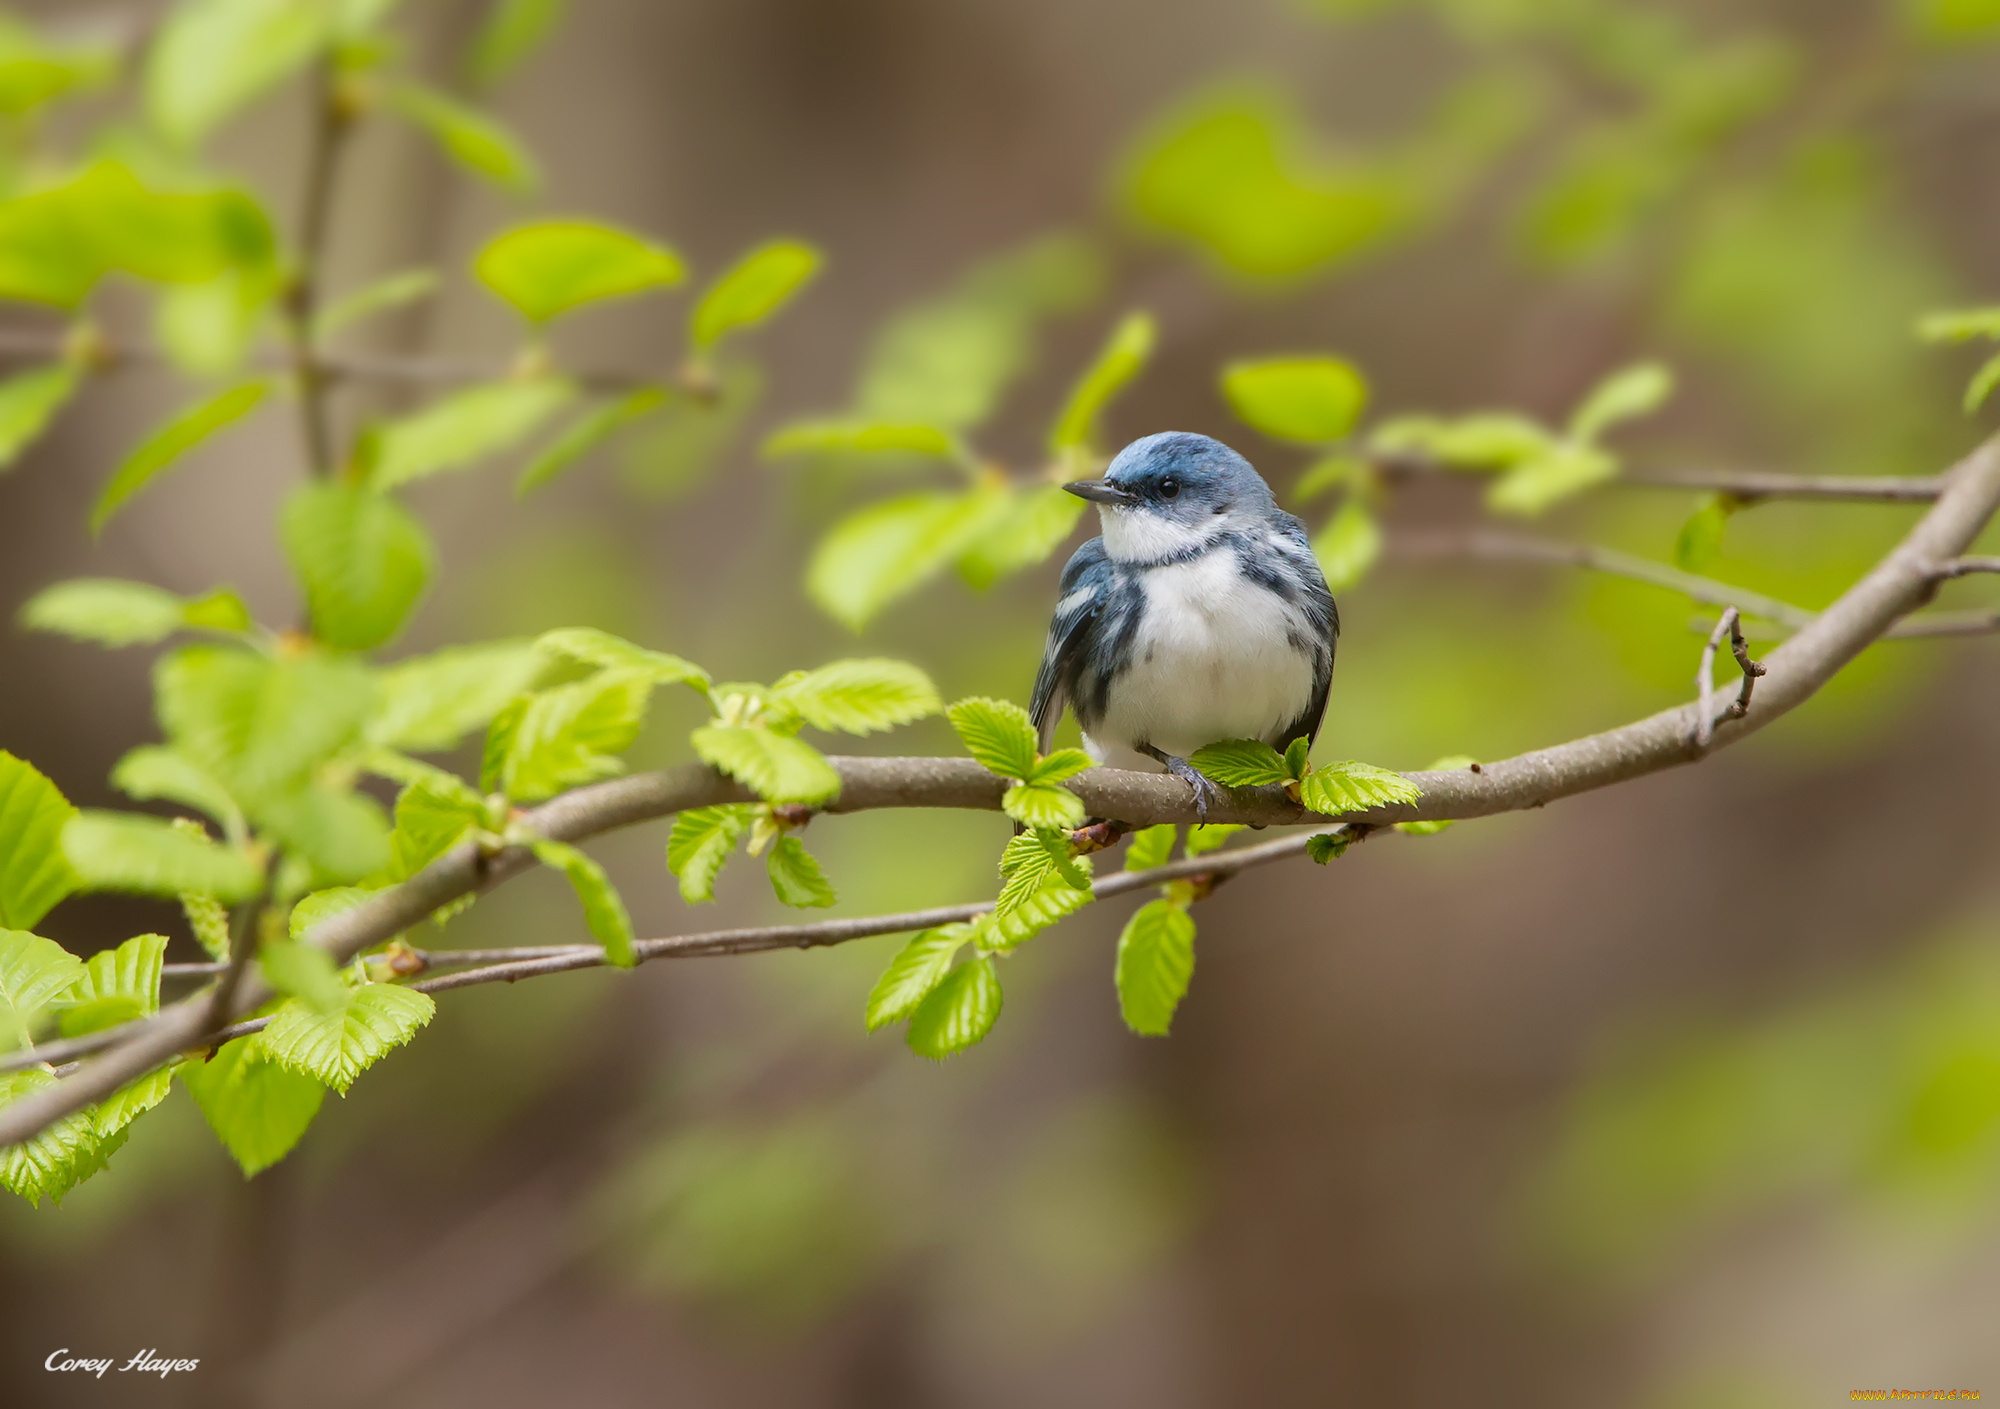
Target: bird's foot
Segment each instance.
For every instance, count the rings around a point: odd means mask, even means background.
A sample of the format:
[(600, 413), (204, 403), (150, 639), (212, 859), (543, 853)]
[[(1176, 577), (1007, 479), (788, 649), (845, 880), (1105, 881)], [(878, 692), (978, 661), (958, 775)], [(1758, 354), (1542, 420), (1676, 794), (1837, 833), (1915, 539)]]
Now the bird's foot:
[(1159, 750), (1149, 745), (1140, 746), (1140, 751), (1162, 764), (1170, 774), (1181, 780), (1191, 789), (1198, 822), (1206, 825), (1208, 809), (1217, 796), (1216, 785), (1186, 760)]

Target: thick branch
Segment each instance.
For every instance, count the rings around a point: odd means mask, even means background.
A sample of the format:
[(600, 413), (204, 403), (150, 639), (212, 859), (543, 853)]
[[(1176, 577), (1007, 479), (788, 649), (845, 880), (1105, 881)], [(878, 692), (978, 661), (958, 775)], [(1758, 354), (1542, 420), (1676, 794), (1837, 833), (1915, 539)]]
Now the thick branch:
[[(1986, 443), (1951, 471), (1935, 505), (1888, 556), (1829, 607), (1774, 649), (1765, 664), (1768, 672), (1744, 716), (1718, 723), (1713, 741), (1722, 747), (1769, 724), (1805, 701), (1847, 663), (1925, 601), (1935, 585), (1935, 565), (1963, 554), (2000, 507), (2000, 441)], [(1617, 729), (1472, 769), (1409, 775), (1424, 792), (1419, 802), (1331, 818), (1310, 813), (1273, 790), (1230, 794), (1210, 807), (1210, 821), (1274, 824), (1468, 819), (1534, 807), (1696, 760), (1694, 726), (1699, 704), (1691, 702)], [(487, 888), (533, 864), (520, 847), (489, 854), (463, 844), (404, 882), (313, 928), (310, 938), (342, 960), (395, 936), (459, 895)], [(95, 1102), (200, 1040), (207, 1011), (206, 995), (198, 994), (141, 1025), (131, 1040), (107, 1051), (61, 1082), (0, 1109), (0, 1144), (19, 1142), (62, 1116)], [(685, 809), (749, 797), (739, 786), (704, 767), (691, 766), (580, 788), (531, 812), (525, 822), (540, 837), (571, 842)], [(845, 785), (832, 813), (892, 806), (997, 809), (1004, 784), (967, 759), (833, 759)], [(1168, 776), (1095, 768), (1069, 782), (1091, 813), (1138, 825), (1194, 821), (1193, 801), (1185, 785)], [(259, 979), (247, 974), (234, 1007), (244, 1013), (272, 996)]]

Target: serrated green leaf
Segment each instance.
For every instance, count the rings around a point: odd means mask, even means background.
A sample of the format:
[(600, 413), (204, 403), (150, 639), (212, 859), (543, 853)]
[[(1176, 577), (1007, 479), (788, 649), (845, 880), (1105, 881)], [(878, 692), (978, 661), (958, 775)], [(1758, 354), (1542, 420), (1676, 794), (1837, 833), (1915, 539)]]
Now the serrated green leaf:
[(1570, 438), (1589, 444), (1617, 424), (1652, 414), (1661, 408), (1673, 394), (1675, 379), (1671, 368), (1656, 362), (1645, 362), (1616, 371), (1599, 383), (1573, 413), (1568, 429)]
[(1338, 594), (1359, 583), (1379, 559), (1383, 548), (1383, 535), (1375, 517), (1358, 497), (1351, 495), (1312, 540), (1312, 549), (1319, 562), (1329, 590)]
[(780, 903), (797, 908), (817, 908), (831, 906), (837, 900), (834, 888), (825, 878), (818, 863), (795, 836), (778, 837), (767, 858), (767, 870), (775, 893)]
[(355, 908), (369, 899), (373, 892), (361, 887), (342, 886), (318, 890), (301, 898), (291, 909), (287, 923), (287, 933), (293, 942), (307, 942), (314, 928), (325, 921)]
[(760, 451), (767, 458), (782, 458), (805, 454), (851, 454), (858, 455), (909, 454), (956, 460), (963, 457), (964, 449), (951, 433), (934, 426), (917, 423), (882, 422), (842, 419), (799, 421), (780, 428), (765, 440)]
[(384, 643), (400, 631), (430, 581), (435, 557), (429, 536), (420, 521), (397, 501), (350, 484), (321, 482), (302, 485), (287, 499), (282, 518), (282, 537), (288, 560), (304, 592), (315, 636), (330, 645), (347, 650), (367, 650)]
[(973, 937), (974, 927), (969, 924), (956, 924), (923, 931), (914, 936), (887, 968), (870, 993), (866, 1009), (866, 1026), (869, 1033), (911, 1015), (945, 978), (958, 951)]
[(326, 1087), (310, 1076), (298, 1074), (267, 1058), (260, 1045), (261, 1034), (229, 1041), (205, 1062), (197, 1058), (183, 1063), (175, 1070), (210, 1126), (248, 1178), (280, 1161), (294, 1148), (320, 1110)]
[(472, 79), (482, 87), (490, 87), (507, 77), (546, 40), (561, 18), (566, 7), (565, 0), (495, 0), (471, 43), (467, 55), (467, 68)]
[(597, 628), (564, 628), (545, 633), (535, 641), (538, 650), (564, 656), (584, 664), (606, 669), (647, 674), (659, 686), (694, 680), (705, 686), (710, 680), (708, 672), (678, 656), (641, 647)]
[(389, 821), (380, 804), (365, 793), (312, 784), (262, 802), (257, 817), (268, 837), (283, 846), (293, 859), (309, 863), (308, 884), (323, 886), (354, 882), (386, 870), (392, 861)]
[(1037, 782), (1015, 784), (1003, 796), (1003, 809), (1010, 817), (1028, 827), (1039, 830), (1054, 829), (1072, 830), (1084, 826), (1088, 820), (1088, 813), (1079, 797), (1058, 784)]
[(1677, 534), (1673, 555), (1674, 564), (1684, 572), (1701, 573), (1719, 557), (1728, 521), (1739, 502), (1732, 497), (1719, 494), (1704, 495), (1696, 511)]
[(0, 749), (0, 928), (23, 929), (38, 923), (49, 910), (78, 887), (80, 881), (64, 858), (61, 842), (63, 828), (77, 812), (51, 780), (20, 758)]
[(1039, 833), (1028, 831), (1013, 837), (1003, 850), (1000, 869), (1003, 881), (995, 913), (1005, 916), (1030, 901), (1057, 870), (1053, 850), (1043, 844)]
[(66, 363), (21, 372), (0, 383), (0, 472), (10, 468), (27, 448), (42, 435), (50, 422), (73, 396), (80, 382), (80, 370)]
[(1282, 358), (1232, 364), (1223, 372), (1222, 389), (1236, 415), (1250, 426), (1274, 438), (1305, 442), (1330, 442), (1346, 436), (1360, 416), (1368, 395), (1367, 381), (1355, 367), (1339, 358), (1323, 357)]
[(468, 831), (484, 822), (483, 801), (469, 787), (448, 788), (427, 781), (410, 784), (397, 797), (390, 843), (393, 857), (389, 873), (391, 878), (399, 881), (417, 873), (464, 838)]
[(938, 1061), (967, 1049), (984, 1039), (996, 1022), (1002, 1007), (1002, 991), (992, 959), (980, 958), (953, 969), (924, 997), (911, 1015), (906, 1040), (912, 1051)]
[(189, 451), (225, 427), (251, 413), (269, 393), (269, 383), (254, 380), (225, 390), (182, 410), (143, 440), (120, 466), (99, 496), (89, 519), (93, 536), (126, 501)]
[(1243, 826), (1236, 824), (1200, 824), (1190, 828), (1185, 849), (1188, 856), (1199, 856), (1219, 849), (1225, 845), (1230, 837), (1244, 830)]
[(1059, 456), (1068, 451), (1085, 449), (1093, 442), (1097, 419), (1110, 400), (1142, 370), (1153, 352), (1157, 328), (1150, 314), (1136, 312), (1125, 315), (1094, 362), (1076, 384), (1050, 435), (1050, 450)]
[(1195, 922), (1185, 909), (1166, 900), (1154, 900), (1136, 911), (1122, 931), (1117, 948), (1115, 979), (1123, 1019), (1134, 1033), (1151, 1036), (1166, 1036), (1175, 1011), (1190, 985), (1194, 964)]
[(796, 710), (806, 724), (818, 729), (863, 735), (887, 730), (933, 715), (943, 707), (929, 676), (916, 666), (890, 659), (872, 658), (836, 661), (816, 669), (787, 677), (772, 688), (772, 697)]
[(1013, 490), (1004, 510), (983, 526), (980, 534), (956, 564), (962, 578), (976, 590), (986, 590), (1003, 577), (1046, 560), (1074, 532), (1088, 505), (1059, 486), (1039, 486)]
[(228, 116), (301, 67), (328, 39), (333, 16), (331, 6), (268, 0), (193, 0), (172, 10), (148, 51), (145, 78), (146, 110), (154, 126), (165, 136), (186, 146), (198, 142)]
[(18, 929), (0, 929), (0, 1050), (13, 1051), (30, 1042), (33, 1024), (45, 1008), (73, 988), (86, 972), (83, 962), (50, 940)]
[(654, 682), (650, 673), (609, 669), (587, 679), (547, 689), (526, 697), (519, 714), (510, 721), (506, 711), (494, 721), (496, 734), (508, 723), (506, 749), (496, 786), (511, 799), (524, 802), (549, 797), (569, 787), (618, 774), (626, 767), (619, 755), (629, 748), (642, 727)]
[(170, 1092), (174, 1073), (172, 1068), (162, 1068), (121, 1086), (102, 1102), (90, 1108), (89, 1115), (95, 1133), (100, 1141), (111, 1141), (133, 1121), (162, 1102)]
[(558, 377), (484, 384), (457, 393), (410, 416), (379, 427), (372, 442), (371, 487), (380, 492), (445, 471), (465, 468), (519, 445), (551, 417), (573, 401), (577, 393), (574, 385)]
[(689, 904), (714, 901), (714, 884), (744, 831), (748, 828), (759, 810), (754, 804), (730, 804), (687, 810), (676, 815), (667, 848), (667, 860), (670, 871), (678, 878), (682, 899)]
[(1024, 779), (1033, 775), (1037, 760), (1036, 737), (1028, 711), (1011, 702), (973, 696), (956, 702), (946, 710), (951, 723), (973, 758), (990, 771), (1007, 778)]
[(438, 288), (440, 281), (435, 270), (419, 268), (399, 272), (372, 282), (352, 292), (332, 300), (316, 314), (313, 323), (315, 339), (323, 340), (345, 327), (377, 314), (424, 299)]
[(182, 600), (173, 594), (146, 583), (109, 579), (78, 579), (46, 587), (22, 607), (20, 617), (23, 626), (114, 647), (157, 642), (185, 626)]
[[(168, 942), (166, 935), (148, 934), (131, 938), (112, 949), (101, 951), (86, 961), (76, 982), (63, 994), (63, 1001), (73, 1012), (90, 1005), (114, 1001), (126, 1005), (134, 1018), (158, 1012), (161, 969)], [(74, 1036), (109, 1025), (70, 1021), (70, 1013), (66, 1013), (63, 1024), (64, 1036)]]
[(1345, 761), (1325, 765), (1308, 773), (1302, 783), (1301, 799), (1306, 806), (1317, 812), (1328, 814), (1365, 810), (1381, 806), (1414, 803), (1422, 796), (1420, 789), (1400, 774), (1359, 762)]
[(504, 124), (492, 116), (425, 85), (402, 83), (389, 92), (390, 107), (427, 133), (447, 156), (463, 168), (513, 193), (531, 193), (540, 183), (540, 170), (534, 157)]
[(1620, 464), (1614, 456), (1590, 446), (1565, 444), (1557, 446), (1546, 454), (1518, 462), (1489, 487), (1486, 497), (1487, 506), (1496, 512), (1532, 517), (1575, 495), (1615, 478)]
[[(979, 920), (976, 938), (981, 947), (993, 950), (1010, 950), (1093, 901), (1093, 891), (1076, 887), (1051, 864), (1050, 871), (1031, 895), (1002, 914), (996, 911)], [(1070, 866), (1088, 881), (1094, 869), (1089, 857), (1071, 858)]]
[(435, 1012), (435, 1002), (426, 994), (388, 984), (371, 983), (350, 991), (350, 1001), (337, 1012), (321, 1014), (294, 998), (285, 1001), (273, 1012), (269, 1026), (255, 1036), (263, 1055), (280, 1066), (345, 1094), (356, 1077), (395, 1047), (407, 1043)]
[(627, 425), (644, 418), (665, 404), (668, 394), (659, 387), (643, 387), (619, 397), (602, 401), (579, 415), (529, 461), (516, 481), (516, 495), (522, 496), (553, 479)]
[(1179, 831), (1173, 824), (1159, 824), (1134, 833), (1125, 857), (1125, 869), (1129, 871), (1149, 870), (1165, 864), (1170, 857)]
[(1283, 756), (1283, 762), (1289, 778), (1294, 780), (1303, 778), (1309, 768), (1309, 757), (1312, 740), (1304, 736), (1300, 736), (1289, 743)]
[(543, 840), (533, 843), (534, 855), (543, 863), (565, 874), (583, 908), (590, 933), (603, 945), (609, 964), (630, 969), (636, 962), (633, 947), (635, 937), (624, 902), (601, 865), (579, 849), (565, 843)]
[(849, 629), (859, 630), (891, 603), (913, 591), (950, 564), (962, 558), (1008, 510), (1013, 495), (1002, 485), (984, 485), (964, 493), (920, 493), (876, 503), (843, 519), (821, 540), (808, 565), (806, 588), (815, 602)]
[(715, 281), (705, 293), (690, 316), (690, 339), (696, 348), (708, 350), (731, 330), (756, 326), (770, 317), (816, 274), (821, 262), (820, 254), (810, 246), (795, 240), (776, 240), (756, 248)]
[(259, 867), (241, 852), (189, 834), (153, 817), (86, 810), (69, 819), (62, 832), (62, 851), (86, 889), (132, 892), (173, 898), (184, 892), (213, 896), (226, 904), (248, 899), (263, 887), (263, 875)]
[(532, 321), (539, 324), (590, 302), (638, 294), (680, 283), (685, 269), (673, 251), (613, 226), (579, 221), (550, 221), (519, 227), (496, 238), (483, 249), (475, 263), (475, 274), (496, 294)]
[(749, 787), (768, 802), (821, 806), (837, 797), (841, 786), (840, 776), (819, 752), (795, 737), (783, 736), (757, 725), (709, 725), (695, 731), (691, 739), (699, 757)]
[(1212, 781), (1226, 787), (1263, 786), (1288, 782), (1292, 776), (1284, 757), (1268, 744), (1255, 740), (1238, 739), (1218, 742), (1199, 749), (1188, 761), (1194, 768)]
[(453, 648), (402, 661), (378, 673), (379, 697), (365, 730), (368, 742), (391, 749), (424, 752), (454, 748), (468, 733), (484, 727), (510, 702), (529, 688), (542, 673), (547, 661), (534, 642), (508, 641)]
[(343, 1012), (348, 1001), (349, 992), (332, 957), (318, 946), (290, 941), (263, 944), (258, 954), (258, 963), (266, 982), (279, 992), (291, 996), (316, 1013), (329, 1014)]
[[(62, 1117), (22, 1143), (0, 1146), (0, 1184), (37, 1206), (44, 1196), (56, 1202), (71, 1188), (101, 1166), (108, 1152), (98, 1137), (88, 1111)], [(0, 1074), (0, 1107), (52, 1086), (59, 1079), (44, 1069), (30, 1069)]]
[(316, 653), (274, 659), (257, 651), (217, 646), (191, 646), (162, 657), (154, 672), (156, 710), (164, 733), (179, 751), (218, 779), (254, 817), (265, 800), (286, 797), (307, 783), (316, 768), (356, 743), (375, 702), (375, 683), (365, 667), (353, 659)]
[(1035, 764), (1027, 781), (1050, 784), (1061, 783), (1096, 766), (1096, 762), (1083, 749), (1063, 748), (1041, 757)]

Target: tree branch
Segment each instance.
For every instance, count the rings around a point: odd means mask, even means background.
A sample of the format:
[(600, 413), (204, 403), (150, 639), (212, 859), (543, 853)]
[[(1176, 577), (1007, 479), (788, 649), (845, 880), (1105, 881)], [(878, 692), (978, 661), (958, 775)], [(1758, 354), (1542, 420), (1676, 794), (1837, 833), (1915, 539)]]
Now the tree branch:
[[(1944, 489), (1945, 477), (1861, 476), (1799, 476), (1779, 472), (1700, 469), (1673, 471), (1627, 467), (1604, 487), (1624, 486), (1690, 492), (1723, 492), (1747, 504), (1770, 499), (1790, 499), (1838, 502), (1923, 503), (1934, 501)], [(1368, 454), (1368, 462), (1389, 475), (1437, 475), (1465, 479), (1475, 477), (1416, 452), (1401, 452)]]
[(1748, 711), (1756, 680), (1766, 673), (1765, 667), (1750, 658), (1737, 609), (1733, 606), (1726, 609), (1718, 621), (1701, 654), (1697, 675), (1699, 698), (1695, 741), (1697, 748), (1705, 752), (1711, 745), (1716, 718), (1713, 706), (1713, 665), (1722, 642), (1728, 639), (1742, 675), (1742, 684), (1737, 698), (1727, 708), (1724, 718), (1742, 718)]
[(314, 125), (308, 148), (300, 218), (298, 262), (284, 300), (291, 367), (298, 385), (299, 403), (309, 464), (315, 477), (326, 478), (335, 470), (336, 450), (324, 369), (318, 356), (314, 326), (319, 306), (319, 290), (328, 248), (334, 186), (353, 115), (341, 90), (333, 59), (320, 60), (313, 85)]
[[(1963, 554), (2000, 507), (2000, 438), (1983, 444), (1950, 472), (1936, 502), (1897, 547), (1836, 601), (1771, 652), (1761, 687), (1741, 718), (1725, 718), (1714, 729), (1718, 748), (1765, 727), (1804, 702), (1846, 664), (1927, 599), (1935, 584), (1935, 565)], [(1530, 808), (1697, 760), (1705, 755), (1694, 744), (1696, 701), (1609, 731), (1468, 770), (1410, 774), (1424, 793), (1418, 802), (1329, 817), (1309, 812), (1274, 789), (1230, 792), (1211, 806), (1209, 821), (1270, 825), (1468, 819)], [(496, 885), (534, 864), (530, 852), (514, 846), (489, 855), (469, 844), (456, 847), (407, 880), (314, 927), (307, 937), (343, 961), (408, 929), (452, 899)], [(0, 1108), (0, 1144), (14, 1143), (106, 1096), (201, 1040), (208, 1009), (204, 991), (138, 1025), (130, 1036), (54, 1085)], [(689, 808), (751, 798), (746, 790), (704, 766), (689, 766), (579, 788), (528, 813), (524, 823), (538, 837), (571, 842)], [(998, 808), (1005, 783), (967, 759), (835, 758), (844, 791), (826, 811), (838, 813), (885, 807)], [(1094, 768), (1068, 782), (1092, 814), (1139, 825), (1196, 820), (1186, 785), (1166, 775)], [(246, 974), (233, 1006), (239, 1014), (273, 996), (258, 976)], [(1201, 859), (1213, 870), (1222, 853)]]

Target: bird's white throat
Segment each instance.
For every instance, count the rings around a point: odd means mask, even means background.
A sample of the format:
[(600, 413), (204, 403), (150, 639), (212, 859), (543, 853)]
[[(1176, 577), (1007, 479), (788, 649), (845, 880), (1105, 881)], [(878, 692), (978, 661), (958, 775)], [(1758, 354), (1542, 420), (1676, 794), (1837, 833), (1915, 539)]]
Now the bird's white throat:
[(1121, 563), (1156, 562), (1199, 547), (1227, 529), (1233, 514), (1209, 515), (1202, 522), (1192, 525), (1182, 524), (1142, 506), (1099, 505), (1099, 509), (1104, 547), (1110, 559)]

